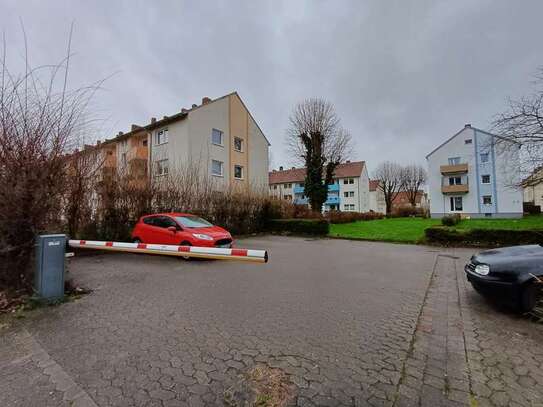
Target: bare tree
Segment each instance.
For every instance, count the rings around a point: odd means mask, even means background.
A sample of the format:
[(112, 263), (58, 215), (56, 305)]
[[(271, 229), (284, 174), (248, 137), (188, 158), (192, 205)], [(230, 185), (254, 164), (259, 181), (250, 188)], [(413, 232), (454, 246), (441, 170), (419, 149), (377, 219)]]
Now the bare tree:
[(402, 170), (402, 189), (406, 194), (409, 201), (413, 208), (416, 206), (416, 199), (420, 192), (421, 187), (426, 183), (427, 179), (427, 173), (424, 167), (420, 165), (416, 164), (412, 164), (405, 166)]
[(388, 216), (392, 211), (392, 206), (393, 202), (403, 186), (403, 169), (399, 164), (388, 161), (380, 163), (374, 172), (373, 178), (379, 181), (378, 185), (378, 189), (382, 191), (383, 193), (386, 206), (386, 212)]
[(70, 56), (71, 33), (66, 58), (57, 65), (31, 68), (27, 56), (25, 72), (16, 76), (7, 66), (5, 37), (0, 62), (0, 197), (0, 283), (0, 287), (28, 288), (32, 281), (32, 271), (29, 267), (35, 234), (56, 228), (60, 213), (61, 198), (65, 184), (66, 154), (73, 146), (76, 134), (81, 134), (85, 125), (84, 114), (98, 85), (72, 90), (67, 87)]
[[(543, 166), (543, 66), (537, 70), (533, 93), (518, 100), (509, 100), (509, 106), (507, 110), (501, 114), (497, 115), (493, 123), (493, 131), (501, 137), (492, 140), (499, 152), (508, 151), (518, 152), (520, 144), (520, 172), (523, 177), (531, 174), (537, 168)], [(543, 172), (540, 171), (536, 177), (540, 177), (543, 181)]]
[(290, 116), (290, 126), (287, 132), (287, 144), (294, 160), (306, 166), (305, 191), (313, 210), (320, 211), (327, 197), (327, 185), (331, 183), (336, 167), (351, 154), (352, 139), (348, 131), (342, 128), (338, 117), (332, 104), (322, 99), (314, 98), (303, 101), (295, 106)]

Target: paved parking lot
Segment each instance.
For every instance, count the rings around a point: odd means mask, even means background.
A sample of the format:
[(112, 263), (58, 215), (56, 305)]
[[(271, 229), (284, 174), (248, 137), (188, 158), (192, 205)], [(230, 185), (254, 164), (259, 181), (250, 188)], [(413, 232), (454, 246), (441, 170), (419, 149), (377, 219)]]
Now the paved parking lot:
[(172, 406), (223, 405), (223, 392), (244, 372), (259, 363), (284, 370), (296, 386), (296, 404), (312, 406), (418, 405), (527, 406), (543, 405), (543, 326), (495, 309), (465, 284), (462, 267), (473, 251), (375, 243), (276, 237), (257, 237), (238, 242), (240, 246), (270, 250), (269, 264), (252, 264), (212, 261), (185, 262), (172, 258), (125, 254), (78, 257), (71, 262), (71, 276), (94, 292), (77, 301), (35, 311), (8, 330), (0, 331), (0, 405), (12, 406)]

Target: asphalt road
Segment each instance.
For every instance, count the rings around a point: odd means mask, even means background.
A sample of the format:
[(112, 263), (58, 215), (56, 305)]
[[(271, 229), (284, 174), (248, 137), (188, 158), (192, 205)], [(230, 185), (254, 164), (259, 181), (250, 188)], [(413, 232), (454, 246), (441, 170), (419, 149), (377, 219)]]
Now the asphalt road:
[[(271, 257), (267, 265), (220, 261), (183, 261), (175, 258), (130, 254), (98, 255), (72, 259), (69, 275), (94, 292), (77, 301), (36, 311), (2, 335), (0, 346), (0, 405), (178, 406), (187, 405), (222, 405), (224, 391), (236, 381), (237, 376), (259, 363), (284, 370), (296, 386), (296, 405), (468, 405), (475, 397), (481, 405), (533, 405), (541, 396), (543, 351), (533, 350), (526, 356), (531, 367), (525, 372), (515, 372), (514, 355), (492, 355), (491, 366), (481, 354), (493, 341), (504, 349), (514, 337), (504, 338), (497, 328), (489, 329), (489, 315), (498, 315), (491, 325), (506, 323), (523, 332), (521, 340), (537, 344), (543, 337), (540, 326), (507, 313), (498, 313), (464, 284), (461, 267), (472, 252), (464, 250), (446, 251), (429, 247), (360, 242), (274, 237), (259, 237), (240, 241), (237, 246), (267, 249)], [(503, 379), (502, 389), (493, 389), (488, 382)], [(506, 358), (497, 373), (486, 368), (496, 367), (500, 357)], [(523, 381), (531, 385), (529, 392), (521, 391)], [(517, 377), (507, 391), (506, 378)]]

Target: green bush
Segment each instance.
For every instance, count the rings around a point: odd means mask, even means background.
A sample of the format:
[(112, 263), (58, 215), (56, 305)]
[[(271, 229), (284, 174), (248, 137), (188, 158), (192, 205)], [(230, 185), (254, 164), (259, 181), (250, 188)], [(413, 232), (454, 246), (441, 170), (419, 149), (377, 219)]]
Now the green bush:
[(327, 220), (319, 219), (273, 219), (268, 221), (266, 229), (270, 232), (281, 233), (285, 233), (299, 235), (327, 235), (329, 232), (329, 224)]
[(451, 215), (447, 215), (441, 218), (442, 225), (447, 226), (452, 226), (457, 225), (460, 221), (461, 219), (459, 215), (458, 214), (455, 214)]
[(426, 242), (452, 246), (468, 246), (487, 247), (508, 246), (526, 244), (539, 244), (543, 243), (543, 230), (516, 230), (494, 229), (477, 229), (459, 230), (442, 226), (436, 226), (425, 229), (425, 234)]

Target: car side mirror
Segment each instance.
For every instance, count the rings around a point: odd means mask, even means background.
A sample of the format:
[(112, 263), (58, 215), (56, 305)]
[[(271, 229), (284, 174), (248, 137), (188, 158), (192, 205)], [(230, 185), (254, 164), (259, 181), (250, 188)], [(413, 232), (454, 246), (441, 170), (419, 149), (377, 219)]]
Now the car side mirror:
[(175, 226), (171, 226), (167, 228), (170, 232), (175, 233), (176, 233), (177, 229)]

